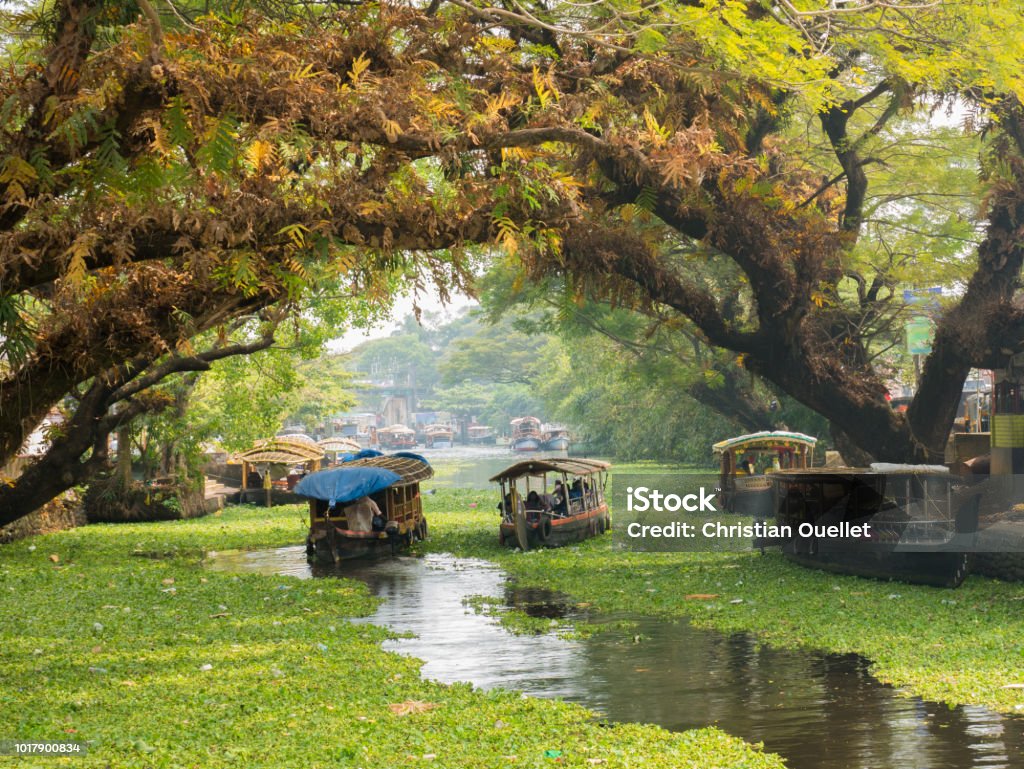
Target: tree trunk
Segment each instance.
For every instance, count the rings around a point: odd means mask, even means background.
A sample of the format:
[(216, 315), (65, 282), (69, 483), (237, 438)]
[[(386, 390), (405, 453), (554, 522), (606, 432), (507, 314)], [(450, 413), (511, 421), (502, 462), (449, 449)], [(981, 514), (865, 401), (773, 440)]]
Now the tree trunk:
[(1010, 314), (1013, 295), (1018, 286), (1024, 257), (1024, 246), (1020, 234), (1020, 223), (1024, 221), (1024, 202), (1019, 199), (1019, 192), (1013, 191), (991, 205), (986, 239), (978, 249), (978, 266), (960, 302), (940, 320), (933, 343), (932, 353), (926, 358), (917, 393), (908, 410), (909, 422), (917, 439), (928, 448), (930, 457), (940, 460), (959, 405), (964, 383), (972, 366), (1020, 350), (1021, 338), (991, 339), (989, 332), (1000, 315)]
[(0, 526), (10, 523), (36, 510), (69, 489), (84, 482), (106, 465), (106, 454), (103, 450), (96, 452), (84, 462), (79, 458), (88, 450), (90, 443), (83, 435), (66, 439), (61, 439), (53, 444), (48, 452), (40, 459), (25, 469), (12, 485), (0, 486)]
[(132, 465), (131, 438), (132, 432), (129, 426), (126, 425), (121, 427), (117, 430), (117, 477), (123, 490), (128, 488), (132, 480)]
[(877, 460), (895, 462), (920, 462), (926, 459), (923, 447), (915, 441), (904, 416), (893, 411), (885, 397), (884, 387), (867, 372), (860, 374), (835, 366), (821, 365), (815, 368), (812, 363), (824, 363), (821, 357), (792, 348), (788, 350), (775, 348), (752, 354), (748, 359), (748, 367), (805, 405), (828, 418), (834, 429), (843, 432), (852, 443)]

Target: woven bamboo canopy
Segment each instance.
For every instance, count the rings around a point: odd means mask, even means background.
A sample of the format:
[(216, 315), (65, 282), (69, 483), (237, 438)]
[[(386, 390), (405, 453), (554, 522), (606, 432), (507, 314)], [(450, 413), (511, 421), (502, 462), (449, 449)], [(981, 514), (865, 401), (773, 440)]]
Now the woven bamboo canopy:
[(359, 451), (361, 447), (357, 442), (351, 439), (339, 437), (330, 437), (318, 441), (317, 445), (326, 452), (346, 453), (350, 452), (354, 453)]
[(401, 424), (394, 424), (390, 426), (379, 430), (378, 433), (407, 434), (411, 434), (415, 432), (413, 429)]
[(491, 483), (508, 479), (526, 476), (541, 476), (548, 472), (561, 473), (577, 476), (587, 476), (597, 473), (606, 471), (611, 467), (609, 463), (597, 460), (578, 458), (567, 459), (563, 458), (538, 458), (515, 463), (490, 479)]
[(353, 467), (376, 467), (390, 470), (401, 476), (401, 480), (394, 485), (406, 485), (423, 481), (433, 477), (434, 472), (431, 466), (427, 462), (409, 457), (390, 455), (388, 456), (370, 457), (345, 463), (343, 467), (348, 468)]
[(285, 436), (257, 443), (253, 448), (238, 454), (236, 458), (243, 462), (251, 464), (294, 464), (320, 461), (324, 456), (324, 450), (314, 443), (310, 444), (300, 440), (294, 440), (295, 436)]

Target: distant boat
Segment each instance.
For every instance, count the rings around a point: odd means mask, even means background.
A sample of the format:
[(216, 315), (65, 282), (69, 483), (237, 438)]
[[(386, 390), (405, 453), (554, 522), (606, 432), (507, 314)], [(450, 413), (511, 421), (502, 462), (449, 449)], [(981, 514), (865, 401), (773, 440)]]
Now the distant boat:
[(495, 437), (493, 429), (486, 425), (472, 425), (468, 427), (468, 443), (475, 445), (494, 445), (495, 441)]
[(453, 444), (453, 430), (447, 425), (436, 424), (427, 426), (424, 430), (424, 441), (427, 448), (451, 448)]
[(542, 444), (541, 423), (537, 418), (530, 416), (524, 416), (511, 421), (513, 431), (510, 441), (511, 450), (521, 452), (536, 451), (540, 449)]
[(415, 433), (412, 429), (401, 424), (395, 424), (377, 431), (377, 437), (381, 446), (386, 449), (406, 449), (415, 447), (417, 444)]
[(343, 455), (357, 453), (363, 448), (354, 438), (333, 437), (319, 440), (317, 443), (320, 447), (328, 456), (332, 463), (337, 463)]
[(571, 443), (568, 431), (565, 427), (554, 425), (545, 425), (542, 429), (543, 440), (542, 445), (543, 449), (550, 451), (568, 451)]

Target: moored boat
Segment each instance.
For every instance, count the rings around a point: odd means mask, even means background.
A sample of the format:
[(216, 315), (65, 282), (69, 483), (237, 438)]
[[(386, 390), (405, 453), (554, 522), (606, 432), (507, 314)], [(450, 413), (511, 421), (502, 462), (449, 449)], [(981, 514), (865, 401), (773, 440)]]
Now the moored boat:
[(399, 450), (409, 449), (415, 447), (417, 443), (414, 430), (402, 424), (395, 424), (377, 431), (377, 439), (381, 447), (385, 449)]
[(602, 461), (586, 459), (540, 458), (515, 463), (490, 480), (499, 484), (501, 496), (498, 508), (502, 518), (499, 527), (499, 541), (503, 544), (525, 550), (539, 546), (554, 547), (581, 541), (600, 534), (610, 528), (610, 517), (604, 494), (610, 465)]
[(328, 564), (363, 556), (395, 553), (409, 546), (414, 539), (426, 539), (427, 523), (423, 515), (419, 484), (434, 475), (428, 460), (418, 455), (409, 453), (382, 455), (367, 449), (340, 466), (308, 475), (296, 486), (295, 493), (309, 499), (310, 527), (307, 539), (307, 558), (311, 563)]
[[(786, 557), (804, 565), (836, 572), (944, 587), (957, 587), (968, 573), (969, 553), (974, 547), (980, 496), (964, 485), (943, 466), (878, 464), (868, 468), (809, 468), (782, 471), (772, 474), (775, 523), (788, 533), (783, 537), (755, 540), (755, 547), (780, 546)], [(822, 536), (822, 531), (830, 527), (860, 527), (860, 536)]]
[(758, 515), (765, 518), (770, 515), (772, 508), (772, 488), (770, 474), (783, 469), (807, 468), (812, 464), (816, 438), (800, 433), (785, 431), (763, 431), (732, 438), (713, 444), (713, 452), (720, 457), (719, 499), (724, 510), (735, 513)]
[(571, 443), (567, 428), (556, 425), (545, 425), (542, 429), (542, 448), (547, 451), (568, 451)]
[(467, 428), (468, 438), (468, 442), (472, 445), (493, 445), (495, 442), (495, 437), (493, 429), (486, 425), (471, 425)]
[(272, 505), (288, 504), (299, 501), (292, 491), (301, 474), (319, 470), (325, 451), (307, 436), (287, 435), (267, 440), (257, 441), (254, 447), (237, 455), (235, 460), (241, 463), (241, 487), (237, 497), (239, 504), (252, 503)]
[(453, 431), (449, 426), (440, 424), (435, 424), (424, 427), (424, 441), (427, 448), (451, 448), (453, 444)]
[(511, 450), (519, 452), (536, 451), (540, 449), (542, 444), (541, 423), (537, 418), (530, 416), (525, 416), (511, 420), (512, 432), (510, 443)]
[(344, 456), (356, 454), (363, 448), (355, 439), (337, 436), (319, 440), (317, 444), (326, 454), (331, 464), (336, 464), (341, 461)]

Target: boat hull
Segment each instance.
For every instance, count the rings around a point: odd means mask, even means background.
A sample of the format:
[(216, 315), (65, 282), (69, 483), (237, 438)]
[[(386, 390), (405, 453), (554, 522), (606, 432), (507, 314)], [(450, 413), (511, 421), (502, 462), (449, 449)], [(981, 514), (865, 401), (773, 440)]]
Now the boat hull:
[(423, 539), (412, 532), (390, 535), (384, 532), (353, 532), (335, 528), (333, 537), (321, 530), (307, 536), (307, 561), (312, 564), (326, 566), (353, 559), (390, 556), (408, 551), (414, 539)]
[(963, 552), (895, 552), (888, 550), (859, 547), (853, 550), (806, 554), (782, 551), (788, 559), (803, 566), (831, 572), (885, 580), (896, 580), (907, 583), (949, 588), (954, 588), (960, 585), (969, 572), (970, 563), (968, 554)]
[(416, 440), (413, 437), (408, 439), (381, 439), (380, 444), (383, 448), (390, 450), (405, 450), (414, 448), (417, 444)]
[[(799, 523), (836, 523), (867, 524), (876, 534), (871, 540), (798, 536), (783, 541), (755, 540), (755, 546), (780, 545), (785, 558), (807, 567), (858, 576), (948, 588), (958, 587), (970, 571), (970, 554), (977, 529), (980, 495), (974, 495), (960, 502), (960, 508), (953, 512), (949, 495), (936, 494), (931, 498), (946, 502), (945, 507), (932, 506), (929, 519), (915, 519), (899, 511), (924, 507), (922, 501), (904, 508), (889, 501), (905, 487), (909, 498), (912, 483), (923, 487), (923, 482), (908, 474), (886, 478), (877, 473), (851, 471), (825, 475), (795, 471), (795, 474), (783, 473), (775, 477), (775, 522), (795, 529)], [(816, 482), (829, 489), (833, 498), (814, 495)], [(858, 500), (874, 500), (869, 508), (856, 506)], [(948, 484), (949, 476), (940, 476), (932, 484)]]
[(552, 438), (545, 442), (544, 447), (546, 450), (555, 451), (567, 451), (570, 446), (570, 442), (569, 438), (562, 436), (558, 437)]
[[(549, 531), (540, 521), (526, 521), (526, 534), (529, 547), (559, 547), (586, 540), (604, 533), (610, 526), (610, 521), (607, 504), (603, 504), (596, 508), (570, 517), (550, 519), (550, 527)], [(500, 543), (513, 548), (519, 546), (515, 522), (503, 521), (499, 527), (499, 539)]]
[(760, 519), (766, 519), (771, 517), (774, 507), (774, 497), (771, 487), (760, 489), (735, 489), (721, 494), (722, 509), (728, 512), (743, 515), (750, 515)]
[(530, 437), (522, 437), (511, 440), (511, 450), (518, 452), (530, 452), (540, 450), (541, 444), (538, 439)]

